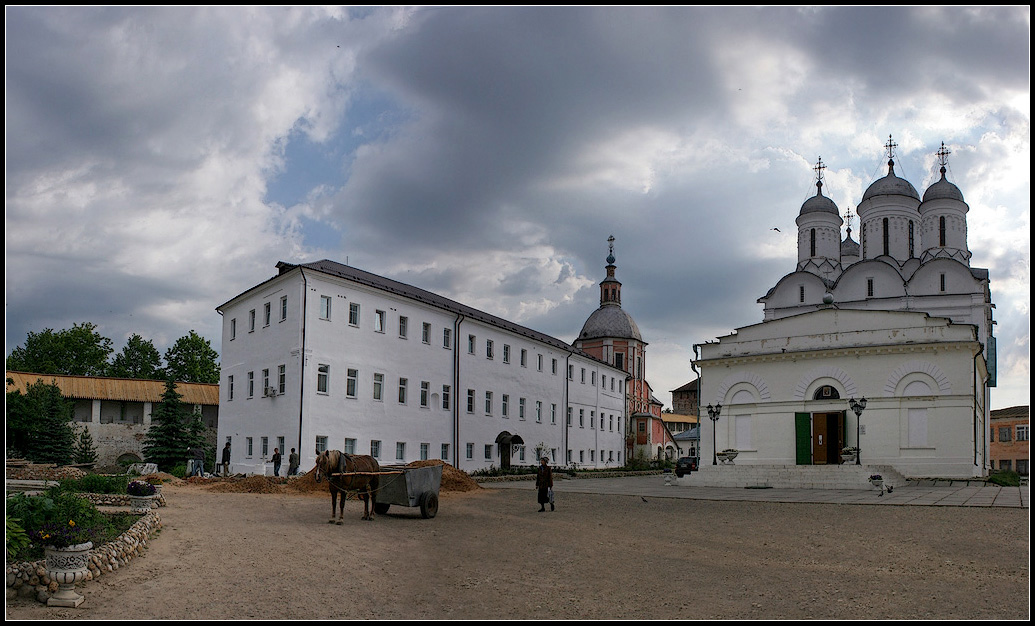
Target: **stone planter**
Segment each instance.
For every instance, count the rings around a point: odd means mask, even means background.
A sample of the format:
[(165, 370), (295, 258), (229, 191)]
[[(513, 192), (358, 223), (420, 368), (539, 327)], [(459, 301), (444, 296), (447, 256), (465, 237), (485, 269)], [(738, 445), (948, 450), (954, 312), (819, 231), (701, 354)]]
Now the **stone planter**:
[(77, 607), (84, 601), (84, 597), (75, 592), (75, 583), (84, 580), (89, 570), (90, 551), (93, 546), (91, 542), (62, 548), (45, 546), (45, 555), (46, 571), (51, 580), (57, 582), (59, 588), (57, 592), (47, 600), (47, 606)]
[(152, 502), (155, 496), (154, 495), (140, 496), (129, 495), (130, 504), (132, 513), (138, 513), (143, 514), (150, 511)]
[(850, 454), (841, 454), (840, 457), (843, 463), (854, 463), (858, 454), (852, 453)]
[(738, 456), (739, 452), (721, 452), (716, 454), (716, 458), (724, 464), (733, 464), (734, 459)]
[(879, 489), (883, 489), (883, 480), (881, 479), (868, 479), (871, 484), (871, 485)]

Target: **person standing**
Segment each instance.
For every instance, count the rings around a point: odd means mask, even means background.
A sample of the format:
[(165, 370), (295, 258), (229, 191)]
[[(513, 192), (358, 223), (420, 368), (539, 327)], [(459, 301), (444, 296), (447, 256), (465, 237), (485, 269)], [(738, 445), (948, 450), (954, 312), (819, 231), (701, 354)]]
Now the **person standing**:
[(296, 475), (299, 467), (299, 456), (293, 447), (289, 455), (289, 463), (288, 476), (292, 476)]
[(229, 467), (231, 456), (231, 445), (230, 441), (227, 441), (223, 450), (221, 459), (222, 463), (224, 477), (229, 476)]
[(549, 503), (551, 511), (555, 510), (552, 495), (553, 479), (548, 457), (544, 456), (537, 471), (536, 484), (538, 491), (538, 496), (537, 500), (540, 505), (538, 512), (545, 512), (545, 504)]
[(204, 476), (204, 462), (205, 454), (203, 448), (199, 447), (196, 447), (192, 449), (194, 459), (194, 463), (191, 476)]
[(279, 473), (281, 465), (282, 460), (282, 456), (280, 453), (278, 448), (275, 448), (272, 458), (274, 469), (274, 476), (279, 478)]

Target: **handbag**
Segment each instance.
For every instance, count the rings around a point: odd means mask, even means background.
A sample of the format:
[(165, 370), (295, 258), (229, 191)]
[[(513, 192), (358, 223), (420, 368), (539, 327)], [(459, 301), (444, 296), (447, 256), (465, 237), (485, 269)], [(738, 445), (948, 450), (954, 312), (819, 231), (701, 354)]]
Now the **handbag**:
[(550, 504), (553, 505), (554, 503), (554, 492), (552, 488), (552, 487), (548, 489), (548, 499)]

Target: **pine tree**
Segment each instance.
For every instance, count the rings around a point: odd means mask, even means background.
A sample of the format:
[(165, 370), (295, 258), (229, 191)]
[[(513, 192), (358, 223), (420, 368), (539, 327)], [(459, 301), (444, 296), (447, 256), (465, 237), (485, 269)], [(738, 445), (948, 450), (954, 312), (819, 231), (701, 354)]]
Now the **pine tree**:
[(97, 459), (97, 455), (96, 450), (92, 436), (88, 428), (84, 426), (80, 431), (73, 450), (73, 456), (75, 463), (83, 464), (88, 463), (96, 463)]
[(59, 387), (54, 383), (46, 383), (40, 380), (27, 386), (23, 407), (26, 413), (23, 422), (29, 425), (29, 436), (25, 446), (25, 457), (36, 463), (54, 463), (62, 465), (72, 462), (75, 434), (72, 424), (73, 403), (63, 397)]
[(160, 470), (168, 471), (187, 458), (187, 450), (191, 443), (189, 427), (189, 415), (173, 380), (169, 379), (166, 384), (162, 399), (156, 406), (152, 413), (152, 422), (145, 439), (143, 446), (145, 460), (157, 464)]

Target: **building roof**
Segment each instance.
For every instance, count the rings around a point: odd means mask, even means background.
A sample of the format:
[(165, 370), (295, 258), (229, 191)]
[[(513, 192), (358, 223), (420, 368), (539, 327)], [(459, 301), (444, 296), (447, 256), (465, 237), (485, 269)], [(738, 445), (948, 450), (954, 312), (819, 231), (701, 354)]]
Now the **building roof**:
[(889, 173), (884, 177), (872, 183), (864, 193), (862, 200), (864, 201), (875, 196), (886, 195), (895, 195), (906, 196), (919, 201), (920, 197), (913, 185), (906, 180), (896, 176), (894, 172), (894, 165), (892, 161), (889, 161)]
[[(299, 268), (306, 269), (341, 278), (376, 289), (418, 301), (433, 307), (485, 323), (496, 327), (546, 344), (614, 368), (614, 365), (601, 360), (579, 349), (564, 341), (468, 306), (431, 292), (353, 267), (325, 259), (314, 263), (292, 264), (281, 261), (277, 265), (280, 276)], [(225, 303), (216, 309), (222, 309)]]
[(642, 337), (637, 325), (631, 316), (619, 306), (614, 303), (605, 303), (592, 313), (585, 323), (579, 335), (579, 339), (584, 340), (590, 339), (605, 338), (632, 339), (642, 342)]
[(687, 391), (693, 391), (697, 390), (698, 386), (699, 379), (695, 379), (671, 391), (671, 393)]
[(698, 416), (694, 415), (679, 414), (673, 413), (661, 413), (662, 420), (668, 423), (686, 423), (697, 424), (699, 420)]
[[(7, 371), (7, 392), (17, 390), (24, 393), (28, 385), (41, 381), (56, 384), (65, 398), (74, 399), (92, 399), (118, 401), (149, 402), (159, 402), (165, 391), (165, 381), (81, 376), (41, 374)], [(219, 384), (192, 383), (178, 382), (175, 389), (183, 398), (184, 404), (219, 405)]]
[(991, 410), (989, 415), (993, 419), (1017, 419), (1028, 418), (1030, 414), (1028, 405), (1021, 405), (1007, 408)]

